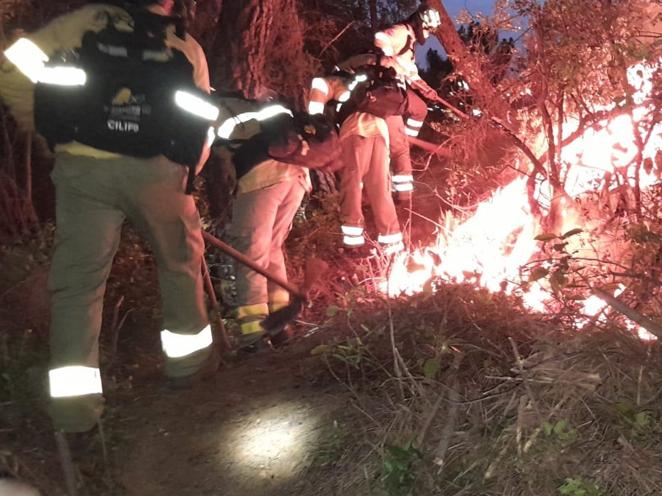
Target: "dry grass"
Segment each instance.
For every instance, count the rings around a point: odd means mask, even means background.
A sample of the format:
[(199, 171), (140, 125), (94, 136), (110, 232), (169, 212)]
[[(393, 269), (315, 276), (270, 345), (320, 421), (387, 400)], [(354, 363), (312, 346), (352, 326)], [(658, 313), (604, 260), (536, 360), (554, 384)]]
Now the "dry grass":
[(362, 494), (370, 484), (392, 494), (497, 495), (654, 495), (662, 485), (662, 449), (659, 442), (662, 431), (662, 369), (659, 346), (646, 343), (615, 327), (586, 330), (580, 333), (563, 329), (553, 318), (525, 314), (517, 300), (466, 286), (440, 286), (437, 293), (389, 302), (377, 301), (339, 313), (330, 325), (348, 328), (355, 336), (317, 350), (328, 364), (328, 372), (353, 392), (361, 428), (351, 436), (358, 441), (337, 458), (335, 469), (340, 478), (333, 483), (353, 494)]

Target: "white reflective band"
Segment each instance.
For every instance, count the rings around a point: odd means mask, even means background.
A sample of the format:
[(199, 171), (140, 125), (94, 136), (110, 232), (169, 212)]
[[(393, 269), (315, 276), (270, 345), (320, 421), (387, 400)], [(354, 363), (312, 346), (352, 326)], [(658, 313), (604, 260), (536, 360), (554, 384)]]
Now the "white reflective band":
[(36, 44), (26, 38), (20, 38), (4, 52), (6, 58), (10, 61), (27, 77), (35, 83), (37, 82), (40, 74), (49, 58)]
[(419, 130), (417, 130), (406, 127), (405, 130), (406, 135), (414, 137), (417, 137), (419, 133)]
[(206, 145), (206, 146), (211, 147), (214, 142), (216, 138), (216, 131), (214, 127), (209, 127), (207, 134)]
[(396, 233), (385, 235), (380, 234), (378, 237), (378, 242), (381, 244), (389, 244), (401, 242), (403, 239), (402, 233), (397, 232), (399, 233)]
[(68, 366), (49, 370), (50, 396), (53, 398), (60, 398), (102, 393), (102, 386), (99, 369), (97, 368), (82, 366)]
[(161, 333), (162, 348), (167, 357), (172, 358), (178, 358), (186, 356), (210, 346), (213, 342), (211, 328), (208, 324), (203, 330), (196, 334), (178, 334), (164, 329)]
[(393, 49), (390, 45), (390, 38), (386, 33), (382, 32), (377, 32), (375, 35), (375, 42), (384, 42), (385, 46), (380, 46), (380, 44), (376, 43), (376, 46), (380, 47), (383, 52), (386, 56), (392, 56), (394, 53)]
[(395, 254), (404, 250), (405, 248), (404, 243), (401, 241), (396, 243), (387, 245), (384, 246), (384, 252), (389, 255), (394, 254)]
[(422, 127), (424, 122), (410, 118), (408, 118), (406, 122), (406, 125), (411, 127), (414, 128), (420, 128)]
[(343, 244), (347, 246), (360, 246), (364, 244), (365, 240), (363, 236), (347, 236), (347, 235), (343, 237)]
[(479, 109), (472, 109), (472, 115), (480, 117), (481, 115), (482, 117), (482, 111)]
[(338, 101), (342, 103), (348, 101), (351, 95), (351, 92), (349, 91), (345, 91), (338, 97)]
[(342, 233), (346, 235), (353, 236), (362, 236), (364, 229), (361, 227), (350, 226), (342, 225), (341, 228)]
[(402, 192), (413, 191), (414, 189), (414, 185), (410, 182), (408, 183), (404, 183), (394, 184), (393, 189), (398, 192)]
[(329, 88), (327, 83), (324, 78), (313, 78), (311, 85), (312, 89), (321, 91), (324, 95), (328, 94)]
[(311, 101), (308, 105), (308, 112), (310, 115), (321, 114), (325, 111), (324, 110), (325, 104), (321, 102)]
[(83, 86), (86, 82), (86, 73), (80, 68), (61, 66), (57, 66), (53, 67), (43, 67), (37, 77), (39, 83), (66, 86)]
[(395, 183), (403, 183), (412, 182), (413, 180), (413, 176), (411, 175), (395, 175), (393, 176), (392, 177), (392, 181)]
[(217, 107), (209, 103), (197, 96), (186, 91), (178, 90), (175, 94), (175, 101), (177, 105), (184, 110), (197, 116), (213, 122), (218, 118), (220, 111)]
[(237, 124), (244, 123), (254, 119), (258, 121), (262, 121), (281, 114), (293, 115), (291, 111), (281, 105), (272, 105), (255, 112), (246, 112), (225, 120), (219, 128), (217, 133), (219, 137), (227, 139), (231, 136), (233, 131)]

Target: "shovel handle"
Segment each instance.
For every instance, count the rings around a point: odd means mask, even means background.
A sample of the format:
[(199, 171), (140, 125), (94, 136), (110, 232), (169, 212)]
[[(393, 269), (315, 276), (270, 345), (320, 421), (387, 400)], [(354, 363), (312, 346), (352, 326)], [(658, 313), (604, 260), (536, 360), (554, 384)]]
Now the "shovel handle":
[(203, 230), (202, 233), (204, 240), (218, 249), (259, 274), (288, 291), (292, 295), (306, 301), (308, 300), (300, 291), (297, 287), (280, 277), (269, 272), (223, 241)]

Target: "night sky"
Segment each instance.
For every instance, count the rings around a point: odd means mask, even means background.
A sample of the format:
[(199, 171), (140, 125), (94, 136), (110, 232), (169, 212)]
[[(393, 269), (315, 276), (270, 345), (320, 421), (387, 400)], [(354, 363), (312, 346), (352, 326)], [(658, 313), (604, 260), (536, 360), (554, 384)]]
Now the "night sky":
[[(488, 15), (492, 14), (495, 0), (441, 0), (447, 10), (451, 18), (455, 21), (459, 13), (464, 9), (475, 15), (481, 13)], [(429, 48), (437, 50), (440, 54), (444, 54), (443, 48), (433, 36), (424, 46), (417, 46), (416, 52), (418, 66), (426, 66), (425, 60), (425, 56)]]

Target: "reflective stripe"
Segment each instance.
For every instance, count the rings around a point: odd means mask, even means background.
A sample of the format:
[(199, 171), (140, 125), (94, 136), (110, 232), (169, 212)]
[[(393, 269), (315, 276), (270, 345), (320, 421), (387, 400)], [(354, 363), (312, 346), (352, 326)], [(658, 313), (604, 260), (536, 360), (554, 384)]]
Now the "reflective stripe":
[(320, 91), (325, 94), (324, 95), (328, 94), (329, 88), (327, 83), (325, 79), (323, 78), (313, 78), (311, 85), (311, 89)]
[(414, 128), (421, 128), (424, 122), (423, 121), (419, 121), (412, 118), (408, 118), (406, 122), (406, 125), (411, 127)]
[(392, 181), (395, 183), (403, 183), (412, 182), (413, 180), (413, 176), (411, 175), (395, 175), (393, 176), (392, 177)]
[(251, 120), (263, 121), (278, 115), (285, 114), (292, 116), (292, 111), (280, 105), (272, 105), (255, 112), (246, 112), (227, 119), (222, 123), (217, 132), (218, 136), (224, 139), (229, 139), (233, 131), (237, 124), (245, 123)]
[(212, 126), (213, 127), (209, 127), (207, 134), (206, 146), (211, 147), (214, 142), (216, 138), (216, 131), (214, 127)]
[(342, 225), (341, 228), (342, 233), (346, 235), (353, 236), (361, 236), (363, 233), (364, 229), (365, 228), (361, 227)]
[(419, 132), (419, 130), (412, 129), (408, 127), (406, 127), (405, 130), (406, 135), (414, 137), (418, 136)]
[(254, 320), (243, 322), (241, 322), (240, 326), (240, 330), (242, 334), (249, 334), (265, 332), (261, 325), (261, 319), (256, 319), (258, 320)]
[(349, 91), (345, 91), (338, 97), (338, 101), (342, 103), (348, 101), (351, 95), (351, 92)]
[(308, 105), (308, 112), (310, 115), (321, 114), (324, 112), (325, 103), (315, 101), (311, 101)]
[(393, 187), (395, 191), (400, 192), (404, 192), (413, 191), (414, 187), (412, 183), (410, 182), (408, 183), (394, 183)]
[(365, 240), (363, 236), (352, 236), (346, 235), (344, 236), (343, 237), (343, 244), (347, 246), (360, 246), (364, 244)]
[(6, 58), (10, 61), (27, 77), (35, 84), (38, 80), (40, 74), (49, 58), (34, 42), (26, 38), (20, 38), (4, 52)]
[(210, 346), (213, 341), (211, 329), (210, 325), (207, 326), (197, 334), (188, 334), (174, 333), (165, 329), (161, 333), (161, 340), (164, 353), (170, 358), (177, 358), (184, 357)]
[(257, 303), (259, 304), (247, 305), (239, 306), (236, 311), (237, 318), (241, 320), (242, 319), (253, 316), (264, 317), (268, 314), (268, 307), (267, 303)]
[(272, 313), (282, 309), (288, 306), (289, 304), (289, 300), (285, 300), (287, 301), (273, 301), (268, 304), (270, 314), (271, 313)]
[(43, 67), (38, 75), (38, 82), (48, 84), (63, 86), (84, 86), (87, 78), (85, 71), (79, 68), (62, 66), (55, 66), (53, 67)]
[(53, 398), (60, 398), (102, 393), (102, 385), (100, 376), (100, 372), (98, 368), (83, 366), (68, 366), (49, 370), (50, 396)]
[(391, 42), (390, 38), (386, 33), (382, 32), (377, 32), (374, 37), (375, 41), (375, 45), (380, 48), (386, 56), (394, 56), (394, 51), (391, 45), (390, 47)]
[(401, 241), (393, 244), (385, 245), (383, 249), (384, 253), (388, 255), (394, 254), (403, 251), (405, 248), (404, 243)]
[(479, 109), (472, 109), (472, 115), (479, 117), (482, 116), (482, 111)]
[(378, 237), (378, 242), (381, 244), (390, 244), (400, 242), (402, 242), (403, 238), (402, 233), (398, 232), (398, 233), (389, 234), (385, 235), (381, 234)]
[(210, 121), (214, 121), (218, 118), (220, 111), (217, 107), (207, 102), (201, 98), (189, 92), (178, 90), (175, 94), (175, 102), (180, 108), (192, 114)]

